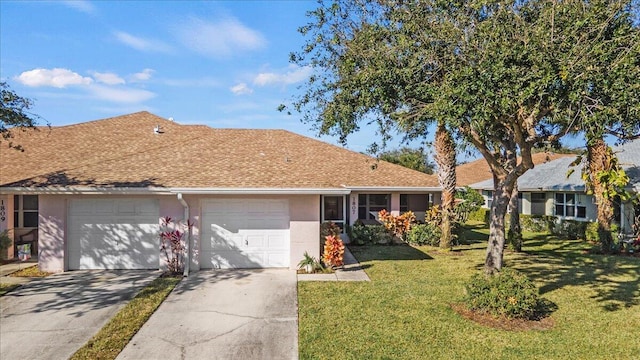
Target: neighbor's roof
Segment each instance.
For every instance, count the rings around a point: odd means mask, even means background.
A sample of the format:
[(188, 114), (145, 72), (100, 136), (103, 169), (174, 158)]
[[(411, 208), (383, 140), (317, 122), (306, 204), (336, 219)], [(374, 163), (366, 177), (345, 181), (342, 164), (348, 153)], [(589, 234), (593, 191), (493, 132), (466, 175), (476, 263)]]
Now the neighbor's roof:
[[(20, 187), (39, 188), (43, 187), (146, 188), (295, 188), (321, 189), (330, 188), (437, 188), (437, 177), (412, 170), (284, 130), (216, 129), (200, 125), (181, 125), (146, 112), (132, 114), (66, 126), (47, 128), (42, 126), (38, 131), (16, 132), (14, 142), (24, 146), (25, 152), (9, 149), (4, 143), (0, 148), (0, 189)], [(162, 129), (162, 134), (153, 133), (157, 124)]]
[[(487, 180), (491, 180), (492, 184), (492, 173), (488, 164), (484, 158), (457, 166), (456, 168), (457, 186), (466, 186)], [(569, 154), (561, 154), (550, 152), (532, 153), (532, 160), (536, 166), (557, 159), (565, 157), (575, 157), (575, 155)]]
[[(585, 184), (581, 177), (581, 166), (569, 166), (576, 160), (575, 154), (574, 156), (561, 158), (542, 164), (536, 166), (529, 170), (518, 179), (518, 190), (523, 191), (585, 191)], [(629, 188), (640, 193), (640, 138), (612, 149), (618, 158), (620, 164), (630, 178)], [(476, 183), (471, 185), (472, 188), (481, 189), (493, 189), (493, 179)]]

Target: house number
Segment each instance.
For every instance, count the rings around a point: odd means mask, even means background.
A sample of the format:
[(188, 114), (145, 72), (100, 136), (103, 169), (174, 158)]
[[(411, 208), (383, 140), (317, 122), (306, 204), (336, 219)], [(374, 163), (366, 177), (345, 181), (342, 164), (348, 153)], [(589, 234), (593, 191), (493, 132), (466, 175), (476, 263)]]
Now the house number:
[(4, 222), (6, 218), (5, 215), (6, 215), (5, 210), (4, 200), (0, 200), (0, 221)]

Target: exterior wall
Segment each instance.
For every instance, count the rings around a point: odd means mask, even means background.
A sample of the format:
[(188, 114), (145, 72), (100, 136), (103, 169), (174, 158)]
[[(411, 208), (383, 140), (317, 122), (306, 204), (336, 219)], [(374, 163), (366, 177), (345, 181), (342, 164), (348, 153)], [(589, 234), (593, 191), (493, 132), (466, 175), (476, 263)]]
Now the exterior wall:
[(522, 198), (520, 199), (520, 203), (521, 209), (520, 207), (521, 214), (525, 215), (529, 215), (532, 213), (531, 210), (531, 193), (529, 192), (522, 192)]
[(38, 262), (40, 270), (51, 272), (62, 272), (68, 268), (65, 261), (66, 247), (66, 219), (67, 205), (66, 197), (53, 195), (40, 195), (38, 200), (39, 202), (38, 255)]
[(317, 259), (320, 257), (320, 240), (319, 236), (320, 232), (320, 195), (298, 195), (289, 197), (290, 227), (290, 268), (295, 269), (302, 258), (305, 251)]
[(0, 232), (7, 231), (7, 234), (12, 241), (11, 245), (9, 247), (6, 252), (0, 255), (0, 257), (5, 256), (7, 259), (11, 259), (15, 257), (14, 246), (14, 238), (15, 232), (13, 228), (14, 220), (14, 214), (13, 195), (0, 195)]
[(389, 211), (392, 215), (396, 216), (400, 215), (400, 193), (398, 192), (395, 192), (391, 193), (390, 205), (390, 209)]

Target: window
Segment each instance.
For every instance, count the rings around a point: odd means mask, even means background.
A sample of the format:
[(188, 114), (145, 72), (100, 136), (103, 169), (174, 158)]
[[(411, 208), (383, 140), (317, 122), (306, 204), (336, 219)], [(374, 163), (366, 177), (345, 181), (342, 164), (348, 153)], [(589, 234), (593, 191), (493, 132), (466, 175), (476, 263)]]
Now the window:
[(14, 195), (14, 228), (38, 228), (38, 195)]
[(487, 208), (491, 208), (492, 204), (493, 196), (493, 191), (491, 190), (483, 190), (482, 192), (486, 199), (486, 201), (485, 205)]
[(389, 210), (390, 206), (390, 194), (359, 194), (358, 199), (358, 219), (374, 219), (376, 218), (375, 214), (384, 209)]
[(555, 193), (555, 212), (556, 216), (569, 217), (586, 218), (586, 208), (584, 198), (584, 196), (572, 193)]
[(409, 211), (409, 206), (408, 195), (406, 194), (401, 194), (400, 197), (400, 212), (401, 214), (406, 212)]
[(336, 224), (342, 229), (344, 229), (345, 220), (344, 201), (345, 201), (344, 196), (323, 196), (322, 205), (322, 222), (330, 221)]
[(537, 192), (538, 193), (534, 192), (535, 193), (531, 193), (531, 202), (534, 203), (545, 203), (546, 201), (546, 194), (542, 192), (543, 193)]

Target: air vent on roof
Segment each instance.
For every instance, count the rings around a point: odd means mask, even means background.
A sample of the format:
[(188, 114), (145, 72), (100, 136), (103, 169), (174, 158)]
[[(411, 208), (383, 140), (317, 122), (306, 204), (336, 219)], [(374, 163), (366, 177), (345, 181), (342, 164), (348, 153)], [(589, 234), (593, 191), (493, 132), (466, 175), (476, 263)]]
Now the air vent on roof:
[(161, 134), (164, 132), (161, 129), (160, 125), (156, 125), (158, 126), (154, 127), (154, 133), (157, 134)]

